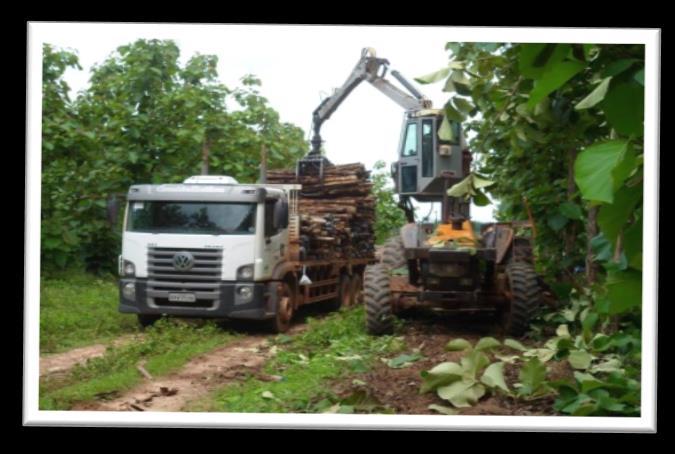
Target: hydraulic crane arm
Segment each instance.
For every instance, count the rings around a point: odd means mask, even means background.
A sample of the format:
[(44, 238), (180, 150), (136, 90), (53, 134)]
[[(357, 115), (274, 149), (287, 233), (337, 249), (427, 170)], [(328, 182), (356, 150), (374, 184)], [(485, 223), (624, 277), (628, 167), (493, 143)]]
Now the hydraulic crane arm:
[(406, 93), (385, 79), (389, 64), (388, 60), (375, 57), (375, 51), (371, 48), (367, 48), (362, 51), (361, 58), (343, 85), (330, 96), (323, 100), (313, 113), (313, 136), (311, 142), (312, 147), (309, 156), (315, 156), (320, 154), (321, 139), (320, 132), (322, 124), (326, 121), (348, 96), (362, 81), (366, 80), (388, 97), (408, 111), (420, 110), (431, 107), (431, 101), (425, 97), (418, 91), (402, 76), (396, 71), (390, 72), (412, 95)]

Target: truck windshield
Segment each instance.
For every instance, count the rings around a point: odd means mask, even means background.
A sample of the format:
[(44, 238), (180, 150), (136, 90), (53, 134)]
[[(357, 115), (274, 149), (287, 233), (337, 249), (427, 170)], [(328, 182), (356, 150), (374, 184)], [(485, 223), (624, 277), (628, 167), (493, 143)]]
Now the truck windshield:
[(151, 201), (131, 201), (129, 207), (127, 230), (136, 232), (153, 233), (232, 235), (255, 234), (256, 203), (193, 202)]

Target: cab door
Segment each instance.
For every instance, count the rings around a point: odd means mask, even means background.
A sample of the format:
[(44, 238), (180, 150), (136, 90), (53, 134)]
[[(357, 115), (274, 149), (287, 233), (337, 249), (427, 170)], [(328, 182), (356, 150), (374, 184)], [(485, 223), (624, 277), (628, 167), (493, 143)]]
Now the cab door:
[(262, 253), (263, 263), (263, 273), (265, 277), (270, 277), (272, 272), (277, 264), (282, 261), (285, 251), (284, 249), (287, 242), (287, 229), (277, 228), (274, 227), (273, 218), (276, 199), (269, 199), (265, 201), (264, 237), (263, 254)]
[(418, 170), (420, 166), (420, 155), (419, 150), (420, 146), (419, 135), (419, 125), (417, 121), (411, 120), (406, 123), (401, 143), (398, 177), (398, 187), (401, 194), (413, 193), (417, 192), (418, 182)]

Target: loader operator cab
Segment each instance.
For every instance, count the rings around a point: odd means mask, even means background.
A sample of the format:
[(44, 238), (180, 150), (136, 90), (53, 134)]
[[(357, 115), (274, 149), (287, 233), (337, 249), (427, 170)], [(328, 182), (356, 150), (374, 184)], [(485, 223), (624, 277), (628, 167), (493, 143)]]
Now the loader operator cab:
[[(446, 190), (466, 177), (470, 171), (470, 155), (467, 149), (460, 123), (450, 121), (451, 140), (442, 140), (438, 133), (444, 120), (441, 110), (426, 109), (419, 111), (406, 113), (401, 131), (398, 160), (391, 165), (391, 173), (397, 194), (404, 199), (412, 198), (420, 202), (440, 202)], [(451, 201), (451, 212), (459, 213), (468, 218), (468, 204)]]

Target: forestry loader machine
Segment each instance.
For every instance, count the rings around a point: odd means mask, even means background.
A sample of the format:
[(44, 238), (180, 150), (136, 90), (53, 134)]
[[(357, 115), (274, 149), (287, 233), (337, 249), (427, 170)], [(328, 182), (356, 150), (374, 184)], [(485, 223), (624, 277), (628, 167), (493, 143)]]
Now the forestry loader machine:
[[(363, 292), (368, 332), (375, 335), (393, 333), (393, 316), (410, 307), (420, 307), (442, 312), (460, 312), (469, 313), (490, 312), (499, 316), (505, 334), (519, 336), (525, 333), (540, 301), (539, 279), (534, 270), (531, 241), (532, 223), (519, 221), (484, 224), (479, 229), (470, 221), (470, 202), (463, 197), (450, 197), (447, 190), (471, 175), (471, 158), (460, 123), (446, 120), (442, 109), (433, 109), (431, 102), (397, 71), (392, 70), (391, 74), (409, 93), (402, 90), (387, 80), (389, 61), (376, 57), (373, 48), (366, 48), (347, 81), (330, 96), (323, 100), (313, 114), (313, 134), (310, 153), (296, 164), (298, 174), (322, 175), (324, 167), (332, 165), (322, 154), (320, 130), (322, 125), (354, 89), (364, 79), (405, 109), (397, 161), (391, 165), (391, 173), (400, 207), (405, 213), (407, 224), (383, 245), (379, 262), (366, 266)], [(441, 219), (437, 224), (416, 222), (412, 200), (441, 204)], [(439, 129), (444, 121), (446, 130), (450, 127), (450, 141), (439, 138)]]

